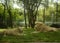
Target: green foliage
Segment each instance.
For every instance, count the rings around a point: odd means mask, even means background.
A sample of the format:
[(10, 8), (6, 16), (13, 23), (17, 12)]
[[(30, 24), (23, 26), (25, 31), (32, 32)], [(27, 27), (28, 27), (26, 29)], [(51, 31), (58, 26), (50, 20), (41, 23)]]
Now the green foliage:
[(4, 10), (4, 7), (1, 3), (0, 5), (0, 14), (3, 14)]
[(19, 16), (19, 20), (22, 21), (24, 21), (24, 15), (20, 15), (22, 16)]
[[(46, 8), (45, 13), (45, 20), (48, 21), (52, 21), (50, 20), (54, 18), (54, 22), (56, 19), (56, 12), (57, 14), (57, 16), (59, 22), (60, 15), (60, 11), (59, 13), (60, 9), (60, 6), (58, 6), (58, 11), (57, 13), (56, 10), (56, 5), (55, 7), (49, 6), (50, 7)], [(43, 14), (44, 8), (38, 10), (40, 11), (37, 13), (39, 13), (38, 17), (40, 18), (37, 18), (41, 21), (43, 21)], [(52, 16), (53, 13), (53, 18)]]
[[(34, 16), (36, 15), (37, 16), (37, 13), (36, 12), (38, 12), (39, 15), (38, 16), (39, 21), (43, 21), (43, 14), (44, 14), (43, 12), (45, 7), (47, 9), (45, 10), (45, 19), (46, 19), (46, 21), (51, 21), (52, 18), (54, 18), (54, 21), (56, 21), (56, 13), (57, 13), (58, 22), (60, 22), (59, 18), (60, 19), (60, 3), (58, 3), (58, 12), (56, 12), (56, 7), (57, 7), (57, 4), (56, 3), (53, 3), (54, 0), (53, 1), (52, 0), (51, 1), (49, 0), (49, 3), (48, 3), (48, 0), (36, 0), (34, 1), (34, 0), (20, 0), (20, 2), (18, 2), (19, 0), (16, 1), (16, 3), (19, 5), (20, 3), (21, 5), (24, 4), (25, 5), (25, 8), (28, 14), (27, 14), (27, 16), (30, 15), (29, 17), (26, 17), (29, 20), (30, 19), (30, 21), (27, 22), (33, 22), (34, 19), (36, 18)], [(9, 15), (11, 12), (12, 20), (14, 22), (15, 21), (16, 22), (17, 21), (17, 22), (24, 21), (24, 18), (26, 15), (25, 16), (23, 15), (24, 12), (21, 9), (18, 9), (18, 8), (14, 9), (13, 6), (12, 6), (14, 2), (13, 2), (13, 0), (8, 1), (8, 0), (5, 0), (5, 6), (3, 4), (0, 3), (0, 15), (3, 20), (3, 21), (0, 22), (3, 22), (4, 21), (6, 23), (9, 20)], [(40, 6), (40, 3), (43, 6), (42, 9), (39, 9), (39, 11), (37, 11), (37, 8)], [(51, 17), (52, 13), (54, 14), (54, 17)], [(9, 8), (4, 10), (4, 8)], [(10, 13), (7, 11), (10, 10)], [(31, 20), (31, 18), (33, 19)], [(41, 2), (43, 2), (41, 3)], [(54, 4), (52, 5), (52, 4)], [(4, 11), (6, 11), (4, 12)], [(2, 17), (2, 16), (4, 16)], [(29, 17), (31, 17), (29, 18)], [(49, 5), (49, 6), (48, 6)], [(36, 13), (36, 14), (35, 13)], [(32, 16), (31, 15), (32, 15)], [(33, 18), (34, 18), (34, 19)], [(32, 25), (33, 26), (33, 25)]]

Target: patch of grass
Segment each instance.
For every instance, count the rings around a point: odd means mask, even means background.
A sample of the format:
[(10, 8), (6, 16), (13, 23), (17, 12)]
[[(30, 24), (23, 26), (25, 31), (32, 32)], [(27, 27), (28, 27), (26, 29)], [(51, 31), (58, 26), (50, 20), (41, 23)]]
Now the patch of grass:
[(26, 28), (28, 29), (24, 29), (24, 33), (27, 34), (29, 34), (35, 30), (31, 28)]
[[(34, 33), (30, 33), (34, 31), (34, 29), (24, 29), (23, 31), (25, 32), (23, 33), (27, 35), (16, 36), (12, 36), (12, 35), (4, 37), (2, 37), (1, 41), (9, 41), (11, 43), (19, 43), (32, 42), (60, 42), (60, 31), (56, 32), (46, 32)], [(1, 38), (1, 37), (0, 36), (0, 38)]]

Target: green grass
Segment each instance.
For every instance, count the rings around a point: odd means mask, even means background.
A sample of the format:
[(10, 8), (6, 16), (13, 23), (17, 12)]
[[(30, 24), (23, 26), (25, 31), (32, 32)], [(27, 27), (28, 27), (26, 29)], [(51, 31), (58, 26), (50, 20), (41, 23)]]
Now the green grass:
[(21, 42), (19, 43), (30, 42), (60, 42), (60, 31), (56, 32), (46, 32), (34, 33), (31, 34), (32, 31), (33, 33), (34, 29), (24, 29), (24, 34), (25, 34), (27, 35), (16, 36), (12, 36), (12, 35), (4, 37), (2, 36), (4, 35), (0, 35), (0, 41), (9, 41), (11, 43), (18, 43)]

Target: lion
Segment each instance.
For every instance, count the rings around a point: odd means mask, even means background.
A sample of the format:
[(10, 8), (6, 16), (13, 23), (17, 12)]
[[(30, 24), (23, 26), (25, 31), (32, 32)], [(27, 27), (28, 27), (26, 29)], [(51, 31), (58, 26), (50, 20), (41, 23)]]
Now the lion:
[(5, 29), (3, 32), (4, 36), (9, 35), (16, 35), (14, 36), (19, 35), (24, 32), (23, 31), (23, 30), (19, 28), (15, 28), (17, 29)]
[(36, 24), (34, 28), (36, 31), (44, 32), (51, 31), (57, 31), (57, 29), (52, 27), (50, 27), (41, 22), (40, 22), (36, 23)]

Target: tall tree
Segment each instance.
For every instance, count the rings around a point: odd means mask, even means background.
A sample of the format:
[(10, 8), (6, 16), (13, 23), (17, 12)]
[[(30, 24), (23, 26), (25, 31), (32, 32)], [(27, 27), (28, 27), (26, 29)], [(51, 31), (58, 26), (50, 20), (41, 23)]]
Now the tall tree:
[(44, 8), (43, 13), (43, 23), (45, 23), (45, 15), (46, 17), (45, 13), (46, 15), (45, 11), (46, 13), (46, 8), (48, 8), (49, 3), (48, 5), (49, 0), (43, 0), (43, 3), (42, 4)]
[[(4, 8), (5, 12), (7, 10), (9, 14), (8, 19), (9, 17), (7, 24), (9, 27), (13, 27), (13, 23), (11, 11), (12, 6), (11, 8), (12, 4), (11, 2), (13, 1), (9, 0), (5, 0), (5, 7), (4, 5), (5, 9)], [(5, 18), (5, 17), (4, 16), (4, 18)]]
[(58, 0), (57, 0), (56, 5), (56, 23), (58, 20)]
[(19, 0), (22, 1), (25, 6), (24, 6), (28, 13), (28, 17), (29, 27), (35, 28), (34, 27), (36, 19), (37, 12), (39, 5), (40, 5), (42, 0)]

